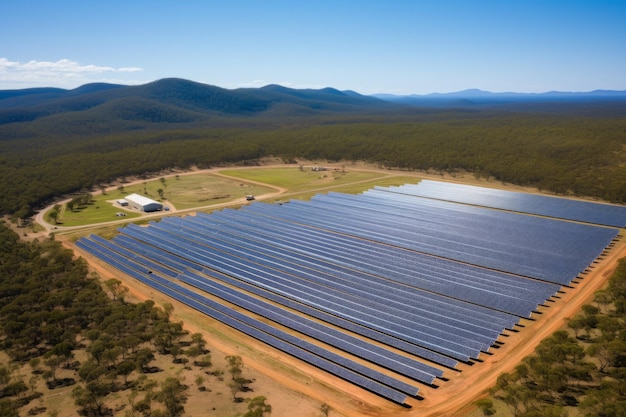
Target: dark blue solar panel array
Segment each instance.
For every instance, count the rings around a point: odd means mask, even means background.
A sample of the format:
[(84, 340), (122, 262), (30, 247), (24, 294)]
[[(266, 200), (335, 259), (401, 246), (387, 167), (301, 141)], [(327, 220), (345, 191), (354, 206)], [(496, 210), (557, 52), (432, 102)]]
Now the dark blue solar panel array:
[(517, 192), (474, 186), (436, 181), (422, 180), (418, 185), (409, 184), (399, 187), (390, 187), (383, 190), (412, 195), (481, 206), (570, 220), (622, 228), (626, 227), (626, 207), (617, 205), (605, 204), (541, 195)]
[[(311, 202), (293, 201), (271, 211), (270, 215), (288, 221), (293, 221), (366, 239), (375, 239), (380, 242), (450, 259), (564, 285), (568, 284), (596, 258), (617, 235), (617, 229), (561, 221), (495, 210), (380, 191), (369, 191), (360, 196), (347, 196), (336, 194), (315, 196)], [(249, 209), (268, 213), (268, 208), (253, 204)]]
[(274, 327), (224, 306), (148, 270), (106, 246), (102, 246), (88, 239), (82, 239), (77, 242), (77, 246), (107, 262), (127, 274), (171, 297), (213, 318), (284, 352), (397, 403), (404, 404), (406, 400), (406, 394), (417, 396), (418, 388), (372, 369), (289, 334)]
[[(310, 202), (294, 201), (280, 206), (256, 203), (239, 210), (230, 210), (181, 218), (165, 218), (146, 227), (130, 225), (111, 241), (95, 236), (79, 240), (76, 245), (158, 290), (260, 340), (400, 404), (419, 391), (405, 379), (430, 384), (443, 375), (442, 367), (456, 368), (458, 361), (468, 362), (487, 352), (505, 329), (514, 327), (520, 317), (529, 317), (536, 308), (558, 292), (561, 284), (569, 284), (610, 242), (618, 233), (613, 229), (547, 219), (408, 195), (402, 187), (370, 190), (359, 197), (334, 193), (314, 197)], [(333, 352), (336, 348), (370, 362), (368, 366)], [(386, 368), (391, 374), (376, 371), (376, 367)], [(247, 310), (248, 314), (235, 310), (232, 305)], [(284, 326), (296, 333), (284, 332)]]

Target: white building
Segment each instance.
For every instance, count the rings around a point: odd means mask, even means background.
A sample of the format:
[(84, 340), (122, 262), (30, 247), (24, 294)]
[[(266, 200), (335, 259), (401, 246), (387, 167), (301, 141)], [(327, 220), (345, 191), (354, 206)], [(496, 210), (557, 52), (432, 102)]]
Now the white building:
[(145, 212), (159, 211), (163, 210), (163, 204), (146, 197), (134, 193), (134, 194), (127, 195), (125, 199), (132, 208)]

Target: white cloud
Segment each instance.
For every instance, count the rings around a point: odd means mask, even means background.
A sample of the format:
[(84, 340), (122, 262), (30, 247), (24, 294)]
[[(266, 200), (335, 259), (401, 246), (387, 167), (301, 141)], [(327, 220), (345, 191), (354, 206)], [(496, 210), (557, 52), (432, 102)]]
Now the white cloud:
[(116, 74), (115, 78), (123, 77), (123, 73), (131, 73), (143, 71), (140, 67), (128, 67), (116, 68), (108, 66), (101, 66), (90, 64), (86, 65), (67, 59), (63, 59), (56, 61), (39, 61), (33, 60), (25, 62), (12, 61), (6, 58), (0, 58), (0, 88), (19, 88), (39, 86), (76, 87), (82, 84), (93, 82), (105, 82), (107, 77)]
[(117, 69), (118, 72), (136, 72), (143, 71), (143, 69), (142, 68), (134, 67), (125, 67)]

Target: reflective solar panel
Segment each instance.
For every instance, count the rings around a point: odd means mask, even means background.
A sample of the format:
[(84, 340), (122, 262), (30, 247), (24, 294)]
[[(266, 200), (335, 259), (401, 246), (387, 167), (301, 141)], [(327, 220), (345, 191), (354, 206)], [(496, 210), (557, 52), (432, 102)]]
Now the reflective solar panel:
[(267, 343), (281, 350), (386, 398), (402, 404), (406, 401), (406, 394), (417, 396), (419, 389), (411, 385), (336, 354), (293, 336), (285, 332), (233, 310), (229, 310), (225, 307), (211, 300), (155, 274), (144, 272), (141, 267), (123, 256), (113, 251), (110, 247), (106, 247), (87, 239), (82, 239), (76, 244), (81, 248), (106, 260), (112, 265), (148, 285), (168, 295), (174, 299), (190, 306), (232, 327)]
[(384, 191), (401, 193), (461, 203), (495, 208), (564, 219), (622, 228), (626, 227), (626, 207), (616, 205), (569, 199), (558, 197), (519, 192), (469, 185), (427, 180), (422, 180), (417, 185), (409, 184), (400, 187), (376, 188)]
[[(428, 385), (443, 375), (442, 367), (456, 368), (458, 361), (468, 362), (489, 349), (503, 331), (514, 327), (520, 317), (527, 317), (587, 267), (617, 235), (617, 229), (533, 216), (527, 213), (558, 217), (587, 221), (614, 223), (621, 214), (603, 207), (591, 215), (597, 205), (561, 204), (554, 210), (553, 201), (489, 190), (425, 181), (416, 186), (376, 188), (357, 196), (335, 193), (314, 196), (309, 202), (295, 200), (279, 206), (256, 202), (241, 209), (181, 218), (166, 218), (143, 227), (130, 224), (110, 241), (96, 236), (80, 239), (77, 246), (146, 284), (260, 340), (399, 404), (417, 393), (417, 388), (392, 375), (401, 375)], [(335, 348), (368, 361), (370, 365), (355, 362), (334, 352)], [(318, 342), (312, 343), (298, 335), (281, 330), (281, 325)], [(392, 372), (389, 376), (375, 370), (379, 365)], [(248, 312), (232, 309), (232, 304)]]

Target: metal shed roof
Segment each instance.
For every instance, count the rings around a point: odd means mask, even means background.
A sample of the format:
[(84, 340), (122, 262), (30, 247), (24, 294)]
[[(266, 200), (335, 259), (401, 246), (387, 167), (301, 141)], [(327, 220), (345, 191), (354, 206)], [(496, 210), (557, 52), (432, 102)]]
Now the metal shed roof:
[(124, 198), (128, 201), (138, 204), (142, 206), (146, 206), (152, 204), (156, 204), (160, 205), (162, 204), (158, 202), (149, 198), (145, 197), (135, 193), (129, 195)]

